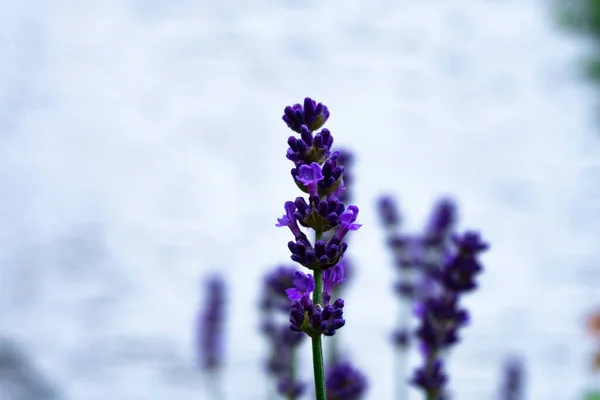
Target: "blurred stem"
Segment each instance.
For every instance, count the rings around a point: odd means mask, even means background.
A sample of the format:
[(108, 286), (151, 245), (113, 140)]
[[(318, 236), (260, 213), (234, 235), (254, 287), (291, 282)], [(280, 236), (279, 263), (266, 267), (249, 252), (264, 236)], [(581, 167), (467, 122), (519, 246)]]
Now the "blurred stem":
[(408, 399), (408, 381), (407, 383), (408, 375), (408, 348), (401, 345), (396, 345), (396, 380), (397, 384), (396, 391), (396, 400), (404, 400)]
[[(396, 344), (396, 368), (397, 394), (396, 396), (397, 400), (403, 400), (408, 399), (408, 391), (409, 385), (407, 380), (409, 375), (408, 366), (408, 358), (409, 344), (407, 342), (403, 344)], [(401, 332), (409, 336), (410, 326), (410, 301), (400, 301), (399, 328), (397, 332)], [(408, 273), (406, 270), (402, 269), (400, 272), (401, 277), (400, 279), (406, 282)]]
[[(339, 333), (333, 336), (328, 339), (327, 352), (328, 350), (328, 362), (331, 366), (336, 363), (339, 357)], [(340, 294), (339, 285), (333, 288), (331, 298), (333, 302), (335, 299), (340, 298)]]
[(205, 378), (206, 386), (208, 394), (208, 398), (214, 400), (224, 400), (225, 398), (222, 385), (222, 375), (220, 370), (216, 369), (211, 371), (207, 371), (205, 374)]
[[(312, 350), (316, 400), (326, 400), (326, 391), (325, 382), (324, 365), (322, 345), (322, 334), (311, 338), (312, 342)], [(322, 274), (321, 270), (315, 269), (314, 273), (315, 289), (313, 293), (313, 302), (315, 305), (322, 303), (322, 293), (323, 287)], [(315, 232), (315, 242), (321, 239), (322, 234), (319, 232)]]
[[(295, 384), (296, 384), (296, 375), (297, 365), (296, 366), (297, 361), (296, 348), (295, 346), (291, 348), (290, 361), (290, 370), (289, 372), (291, 381)], [(288, 397), (288, 400), (296, 400), (297, 396), (295, 394), (295, 390), (292, 390), (292, 394)]]

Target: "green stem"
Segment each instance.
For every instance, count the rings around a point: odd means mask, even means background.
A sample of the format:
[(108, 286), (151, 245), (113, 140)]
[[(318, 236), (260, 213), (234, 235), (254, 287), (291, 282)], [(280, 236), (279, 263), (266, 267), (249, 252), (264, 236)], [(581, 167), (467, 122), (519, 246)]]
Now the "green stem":
[[(312, 337), (312, 350), (316, 400), (326, 400), (327, 398), (326, 394), (325, 379), (323, 354), (322, 343), (322, 335)], [(313, 302), (315, 305), (322, 303), (322, 293), (323, 289), (322, 272), (321, 270), (314, 270), (315, 289), (313, 293)], [(321, 239), (322, 233), (315, 231), (315, 242)]]
[(314, 272), (315, 289), (313, 293), (313, 302), (315, 306), (322, 303), (323, 279), (322, 281), (322, 271), (318, 270), (314, 270)]
[(312, 338), (312, 345), (313, 361), (314, 375), (316, 396), (316, 400), (327, 400), (326, 392), (324, 372), (324, 367), (322, 345), (322, 339), (320, 335)]

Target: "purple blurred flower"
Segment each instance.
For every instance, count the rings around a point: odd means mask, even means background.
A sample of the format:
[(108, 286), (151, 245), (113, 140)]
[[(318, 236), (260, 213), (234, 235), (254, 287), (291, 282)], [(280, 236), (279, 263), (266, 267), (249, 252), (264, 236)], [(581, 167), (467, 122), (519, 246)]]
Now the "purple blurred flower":
[(522, 359), (513, 356), (509, 358), (504, 362), (503, 377), (502, 385), (500, 389), (500, 393), (499, 400), (522, 400), (524, 397), (524, 386), (525, 378), (524, 363)]
[(415, 386), (419, 387), (432, 399), (445, 399), (444, 386), (447, 378), (443, 372), (442, 353), (459, 340), (458, 331), (469, 322), (469, 313), (459, 305), (459, 300), (463, 294), (473, 290), (476, 286), (474, 279), (481, 272), (482, 268), (477, 258), (480, 252), (486, 250), (489, 246), (481, 240), (479, 234), (474, 232), (468, 232), (463, 235), (454, 237), (455, 249), (446, 258), (445, 262), (440, 269), (424, 277), (437, 285), (439, 290), (435, 291), (419, 303), (415, 311), (421, 323), (416, 333), (424, 359), (423, 365), (416, 369), (412, 382)]
[(223, 360), (223, 345), (225, 302), (225, 282), (221, 276), (215, 275), (206, 280), (205, 284), (206, 296), (205, 303), (198, 320), (199, 358), (200, 365), (205, 369), (212, 370), (219, 368), (222, 364)]
[(284, 396), (288, 399), (296, 399), (300, 397), (305, 393), (307, 384), (306, 382), (302, 382), (295, 380), (289, 376), (283, 376), (279, 381), (277, 389), (278, 389), (278, 393)]
[(427, 395), (427, 399), (436, 400), (446, 400), (447, 396), (444, 392), (444, 387), (448, 379), (448, 378), (443, 369), (443, 364), (441, 360), (435, 359), (430, 366), (417, 369), (411, 381), (413, 385), (423, 390)]
[[(305, 334), (291, 331), (287, 323), (278, 320), (284, 315), (289, 315), (290, 303), (286, 290), (293, 286), (296, 268), (291, 266), (279, 266), (266, 275), (263, 282), (263, 300), (261, 309), (262, 313), (261, 333), (267, 337), (270, 347), (270, 352), (266, 362), (266, 370), (278, 383), (278, 391), (284, 395), (296, 394), (300, 395), (304, 388), (304, 383), (295, 380), (295, 369), (296, 369), (294, 352), (306, 337)], [(310, 286), (310, 282), (306, 282), (306, 286)]]
[(288, 312), (290, 304), (286, 291), (289, 288), (293, 286), (293, 279), (294, 273), (298, 270), (293, 266), (287, 266), (283, 265), (277, 267), (265, 275), (263, 283), (263, 294), (261, 302), (261, 308), (265, 311), (269, 311), (273, 309)]
[[(337, 189), (341, 191), (337, 193), (336, 192), (336, 196), (341, 202), (346, 204), (350, 202), (352, 198), (351, 192), (348, 188), (353, 186), (354, 179), (354, 175), (352, 173), (354, 162), (354, 157), (353, 153), (347, 150), (338, 150), (339, 155), (338, 160), (338, 164), (344, 168), (343, 179), (342, 185)], [(340, 190), (343, 186), (344, 190)]]
[(457, 216), (456, 206), (454, 202), (447, 198), (443, 198), (434, 206), (434, 210), (430, 218), (429, 224), (426, 230), (424, 240), (424, 244), (430, 246), (443, 246), (454, 226), (456, 222)]
[(326, 378), (327, 400), (357, 400), (363, 397), (367, 389), (367, 380), (365, 376), (348, 362), (341, 362), (329, 367)]
[(267, 371), (272, 375), (277, 377), (286, 375), (292, 366), (292, 353), (300, 344), (305, 339), (306, 335), (290, 330), (287, 325), (282, 324), (277, 326), (273, 325), (271, 329), (265, 332), (266, 333), (271, 345), (271, 355), (267, 361)]
[(377, 207), (381, 221), (384, 227), (389, 228), (397, 226), (400, 222), (399, 212), (398, 212), (396, 204), (392, 197), (388, 196), (383, 196), (378, 199), (377, 203)]

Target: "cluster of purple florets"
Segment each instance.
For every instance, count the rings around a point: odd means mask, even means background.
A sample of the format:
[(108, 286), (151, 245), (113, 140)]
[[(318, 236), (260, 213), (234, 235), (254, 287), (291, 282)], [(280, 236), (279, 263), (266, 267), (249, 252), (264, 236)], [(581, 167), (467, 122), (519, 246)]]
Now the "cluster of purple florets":
[(469, 322), (469, 312), (459, 305), (463, 294), (474, 290), (477, 286), (475, 279), (483, 269), (477, 256), (488, 248), (477, 232), (468, 231), (462, 235), (452, 234), (457, 218), (456, 205), (449, 199), (441, 199), (436, 205), (424, 233), (420, 235), (401, 235), (395, 232), (401, 220), (392, 198), (382, 197), (378, 205), (380, 216), (388, 234), (388, 243), (394, 255), (395, 263), (400, 272), (400, 279), (395, 285), (396, 293), (414, 307), (419, 324), (414, 333), (405, 326), (396, 331), (394, 336), (397, 346), (407, 346), (412, 335), (416, 339), (424, 359), (423, 364), (415, 370), (411, 382), (425, 392), (429, 399), (441, 400), (446, 398), (445, 386), (448, 378), (444, 371), (443, 355), (448, 348), (459, 341), (458, 330)]
[(470, 321), (468, 311), (460, 306), (459, 302), (462, 295), (473, 290), (477, 287), (475, 277), (482, 271), (482, 267), (478, 259), (478, 255), (487, 249), (488, 245), (482, 241), (478, 233), (474, 232), (468, 232), (463, 235), (456, 235), (452, 237), (453, 247), (438, 270), (432, 271), (431, 278), (438, 289), (420, 302), (417, 308), (420, 324), (416, 332), (424, 359), (423, 365), (416, 370), (412, 382), (418, 387), (422, 388), (432, 399), (441, 400), (447, 398), (444, 389), (447, 377), (443, 370), (443, 354), (448, 348), (459, 340), (458, 331)]
[[(303, 105), (297, 104), (285, 108), (283, 119), (290, 129), (300, 134), (300, 137), (290, 136), (288, 142), (287, 158), (294, 163), (291, 174), (297, 186), (308, 195), (308, 200), (303, 197), (284, 203), (285, 215), (278, 219), (277, 227), (287, 226), (295, 237), (288, 244), (292, 260), (309, 269), (323, 273), (323, 300), (321, 304), (315, 304), (311, 298), (315, 285), (312, 275), (297, 271), (293, 279), (294, 287), (287, 292), (292, 303), (290, 317), (290, 329), (314, 337), (322, 334), (330, 336), (345, 323), (343, 316), (343, 299), (337, 299), (330, 305), (331, 291), (332, 287), (343, 280), (344, 271), (340, 261), (348, 246), (343, 237), (350, 231), (359, 229), (360, 225), (355, 223), (359, 211), (357, 206), (345, 206), (340, 197), (344, 190), (344, 167), (339, 163), (340, 153), (332, 150), (333, 138), (329, 129), (320, 130), (329, 117), (329, 111), (326, 106), (307, 97)], [(300, 227), (313, 229), (317, 235), (312, 243)]]
[(344, 281), (344, 270), (342, 264), (338, 264), (334, 267), (323, 271), (323, 304), (314, 304), (309, 296), (315, 289), (315, 284), (312, 276), (297, 272), (294, 276), (293, 282), (295, 287), (291, 288), (286, 291), (292, 302), (290, 313), (290, 330), (297, 332), (304, 332), (312, 337), (318, 336), (322, 334), (326, 336), (333, 336), (336, 330), (344, 326), (343, 312), (344, 302), (342, 299), (337, 299), (333, 304), (329, 304), (333, 286)]
[(292, 286), (296, 268), (292, 266), (279, 266), (266, 275), (263, 285), (261, 307), (262, 322), (261, 327), (262, 332), (267, 338), (270, 346), (268, 358), (266, 362), (266, 371), (276, 381), (278, 393), (290, 399), (298, 398), (306, 391), (306, 382), (299, 380), (294, 370), (294, 353), (305, 339), (306, 335), (290, 330), (289, 324), (285, 322), (289, 314), (290, 302), (285, 291)]

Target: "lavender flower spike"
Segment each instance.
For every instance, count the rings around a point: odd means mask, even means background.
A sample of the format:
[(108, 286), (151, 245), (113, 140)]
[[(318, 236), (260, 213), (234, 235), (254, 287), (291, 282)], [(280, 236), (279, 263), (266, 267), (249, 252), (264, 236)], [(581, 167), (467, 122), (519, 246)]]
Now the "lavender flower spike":
[[(331, 336), (346, 323), (343, 317), (344, 300), (338, 298), (333, 304), (329, 304), (331, 288), (343, 278), (343, 267), (322, 274), (329, 269), (334, 268), (341, 259), (348, 246), (342, 240), (349, 230), (356, 230), (361, 226), (355, 223), (359, 209), (355, 206), (346, 207), (337, 197), (344, 191), (343, 177), (344, 167), (338, 164), (339, 152), (330, 152), (333, 139), (329, 130), (325, 129), (313, 135), (313, 131), (320, 129), (329, 117), (329, 111), (325, 106), (305, 97), (304, 106), (298, 104), (285, 108), (283, 119), (290, 129), (300, 134), (300, 139), (292, 136), (287, 139), (289, 147), (286, 157), (294, 163), (291, 174), (298, 188), (309, 195), (308, 203), (302, 198), (295, 199), (294, 206), (286, 205), (286, 216), (279, 220), (279, 226), (291, 226), (296, 240), (288, 242), (292, 260), (314, 271), (314, 276), (297, 273), (294, 277), (294, 288), (287, 289), (287, 293), (292, 302), (290, 312), (290, 330), (305, 333), (311, 337), (316, 400), (327, 400), (323, 359), (322, 336)], [(298, 234), (298, 226), (295, 221), (314, 230), (314, 243)], [(327, 286), (325, 292), (323, 287), (325, 282)]]

